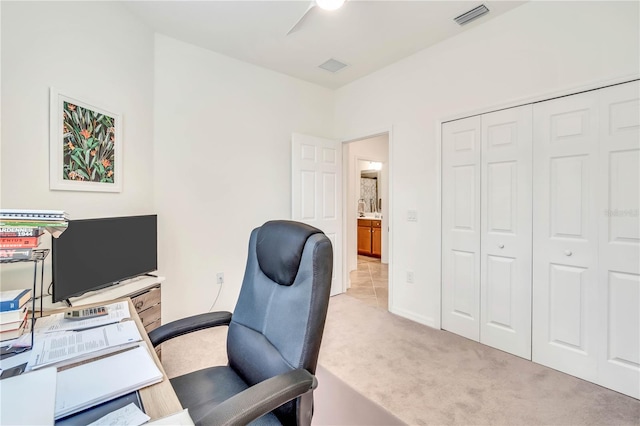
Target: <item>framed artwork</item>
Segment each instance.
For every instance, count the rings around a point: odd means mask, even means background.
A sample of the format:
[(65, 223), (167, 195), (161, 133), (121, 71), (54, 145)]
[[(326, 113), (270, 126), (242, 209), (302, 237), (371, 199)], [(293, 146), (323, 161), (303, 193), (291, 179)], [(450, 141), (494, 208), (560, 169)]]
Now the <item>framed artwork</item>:
[(84, 101), (51, 88), (50, 95), (50, 189), (55, 190), (112, 192), (120, 192), (122, 188), (122, 138), (121, 134), (122, 122), (120, 114)]

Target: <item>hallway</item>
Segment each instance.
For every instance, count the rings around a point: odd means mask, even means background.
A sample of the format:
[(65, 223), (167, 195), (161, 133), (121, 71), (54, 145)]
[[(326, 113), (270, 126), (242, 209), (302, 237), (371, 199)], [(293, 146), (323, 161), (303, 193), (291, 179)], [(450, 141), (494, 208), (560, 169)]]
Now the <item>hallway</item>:
[(384, 310), (388, 310), (388, 264), (382, 264), (379, 258), (358, 255), (358, 261), (357, 270), (350, 272), (350, 277), (351, 287), (347, 290), (346, 295), (356, 298), (371, 306)]

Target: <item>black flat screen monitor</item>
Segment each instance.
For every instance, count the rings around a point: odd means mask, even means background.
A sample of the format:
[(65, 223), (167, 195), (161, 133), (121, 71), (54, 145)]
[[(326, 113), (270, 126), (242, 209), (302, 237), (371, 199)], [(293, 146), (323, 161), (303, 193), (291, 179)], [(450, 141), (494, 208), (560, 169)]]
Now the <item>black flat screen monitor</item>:
[(157, 270), (157, 215), (146, 215), (78, 220), (70, 220), (67, 229), (57, 238), (52, 238), (52, 254), (53, 302), (57, 302), (81, 295), (86, 292), (101, 289), (131, 278)]

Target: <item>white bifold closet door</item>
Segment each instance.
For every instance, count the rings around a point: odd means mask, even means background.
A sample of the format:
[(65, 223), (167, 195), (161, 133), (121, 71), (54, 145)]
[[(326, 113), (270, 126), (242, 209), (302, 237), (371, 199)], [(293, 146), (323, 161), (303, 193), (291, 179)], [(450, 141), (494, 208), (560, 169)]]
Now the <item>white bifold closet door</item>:
[(534, 145), (533, 302), (533, 361), (537, 362), (638, 398), (640, 394), (640, 231), (638, 214), (640, 185), (640, 88), (637, 82), (621, 85), (539, 103), (534, 106)]
[(597, 326), (597, 241), (596, 192), (598, 177), (598, 96), (595, 91), (536, 104), (534, 110), (534, 166), (536, 170), (534, 185), (534, 211), (533, 242), (534, 246), (533, 297), (534, 310), (533, 347), (533, 360), (579, 377), (594, 381), (596, 377), (596, 348), (598, 343), (593, 334)]
[(442, 316), (442, 328), (478, 342), (480, 338), (480, 185), (481, 120), (479, 115), (443, 124), (442, 131)]
[(480, 342), (527, 359), (531, 359), (531, 293), (532, 233), (532, 105), (527, 105), (482, 115), (481, 220)]
[(442, 173), (443, 178), (442, 197), (443, 284), (442, 289), (442, 328), (449, 331), (525, 358), (531, 359), (531, 156), (532, 120), (531, 105), (519, 107), (454, 121), (443, 124)]
[(598, 299), (604, 308), (600, 312), (598, 351), (599, 384), (619, 391), (640, 399), (640, 196), (640, 83), (635, 82), (603, 89), (600, 94), (600, 145), (599, 149), (600, 177), (598, 182), (600, 195), (599, 202), (599, 294)]

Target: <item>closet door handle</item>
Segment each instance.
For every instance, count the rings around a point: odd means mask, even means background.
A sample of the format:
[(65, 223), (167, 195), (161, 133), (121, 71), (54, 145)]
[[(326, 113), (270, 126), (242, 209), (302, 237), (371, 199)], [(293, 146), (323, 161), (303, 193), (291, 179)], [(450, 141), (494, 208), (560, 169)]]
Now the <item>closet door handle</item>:
[(568, 250), (565, 250), (564, 253), (567, 256), (572, 256), (573, 252), (572, 254), (572, 251)]
[(498, 248), (503, 249), (504, 248), (504, 244), (500, 243), (499, 245), (498, 243)]

